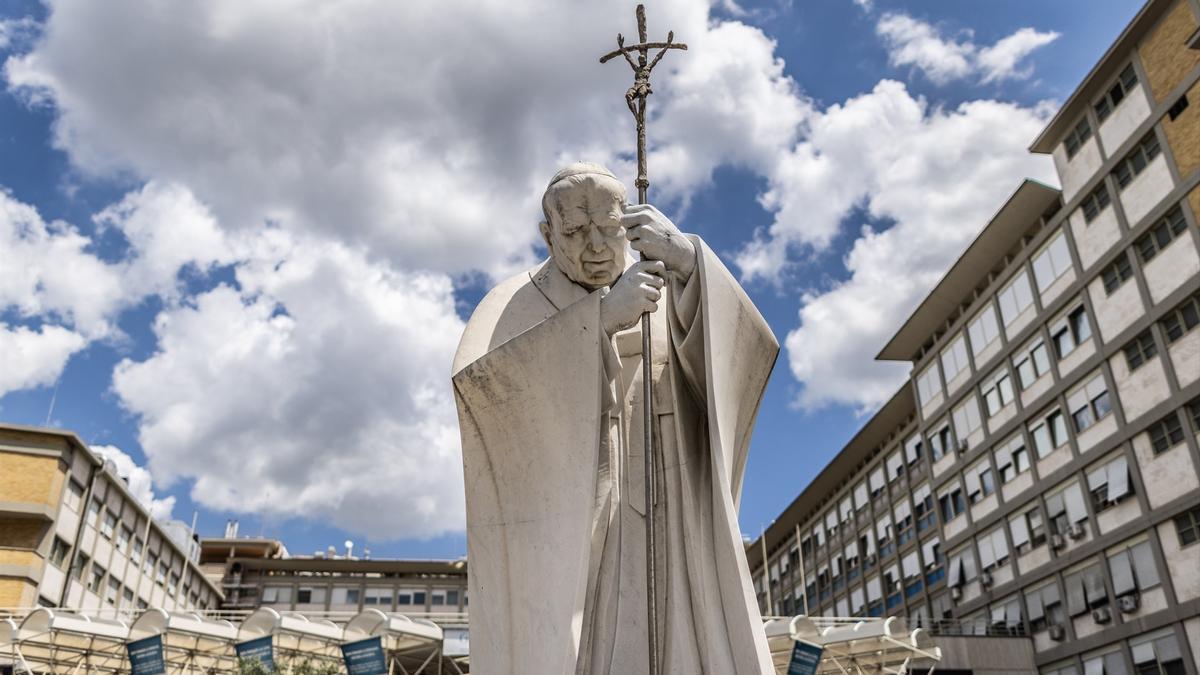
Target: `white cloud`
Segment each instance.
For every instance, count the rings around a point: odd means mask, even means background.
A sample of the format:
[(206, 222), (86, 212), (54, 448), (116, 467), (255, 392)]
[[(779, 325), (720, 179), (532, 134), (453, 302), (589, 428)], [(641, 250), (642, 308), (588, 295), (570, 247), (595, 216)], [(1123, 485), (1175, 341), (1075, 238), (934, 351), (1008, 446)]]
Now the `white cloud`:
[(844, 261), (848, 278), (831, 286), (807, 291), (801, 300), (800, 325), (786, 336), (788, 361), (794, 376), (804, 384), (798, 403), (809, 408), (838, 403), (871, 410), (892, 394), (906, 373), (907, 365), (876, 363), (874, 355), (1025, 176), (1053, 182), (1053, 170), (1046, 157), (1030, 155), (1024, 148), (1049, 119), (1049, 106), (1030, 109), (994, 101), (972, 101), (951, 110), (932, 108), (922, 99), (914, 99), (899, 82), (882, 82), (871, 92), (825, 111), (810, 123), (812, 132), (791, 154), (773, 183), (767, 204), (779, 208), (773, 228), (743, 253), (743, 273), (768, 276), (780, 270), (767, 259), (790, 244), (828, 241), (854, 206), (861, 206), (874, 218), (895, 223), (883, 232), (864, 226)]
[(0, 19), (0, 51), (15, 47), (32, 36), (37, 26), (36, 22), (30, 17)]
[(60, 326), (46, 325), (34, 330), (24, 326), (10, 326), (0, 322), (0, 397), (12, 391), (50, 385), (56, 380), (72, 354), (82, 349), (86, 342), (84, 337)]
[(1061, 35), (1054, 31), (1040, 32), (1032, 28), (1025, 27), (1000, 40), (992, 46), (981, 49), (978, 54), (978, 64), (983, 73), (983, 82), (987, 83), (1007, 79), (1026, 79), (1032, 74), (1032, 67), (1018, 69), (1018, 63), (1033, 51), (1056, 40)]
[(151, 516), (157, 520), (164, 521), (171, 519), (176, 500), (174, 496), (157, 497), (154, 490), (153, 481), (150, 472), (138, 464), (126, 453), (119, 448), (107, 445), (94, 445), (89, 447), (103, 459), (111, 460), (116, 469), (117, 475), (125, 480), (130, 491), (140, 504), (150, 512)]
[(46, 223), (34, 208), (17, 200), (0, 187), (0, 250), (5, 252), (0, 258), (0, 311), (10, 309), (24, 317), (35, 317), (67, 325), (92, 338), (106, 336), (112, 329), (113, 315), (123, 302), (123, 292), (119, 275), (113, 267), (96, 256), (92, 249), (93, 242), (73, 227), (63, 222)]
[(876, 31), (884, 40), (889, 52), (889, 62), (894, 66), (912, 66), (919, 69), (933, 82), (939, 84), (978, 75), (984, 84), (1009, 79), (1026, 79), (1032, 74), (1032, 67), (1019, 68), (1018, 64), (1033, 51), (1054, 41), (1060, 36), (1057, 32), (1041, 32), (1026, 26), (990, 46), (981, 47), (971, 42), (969, 33), (962, 39), (944, 37), (935, 26), (902, 13), (886, 13), (877, 22)]
[(336, 242), (292, 237), (278, 229), (243, 242), (237, 276), (241, 291), (223, 285), (182, 306), (162, 312), (155, 323), (159, 351), (142, 362), (125, 360), (114, 371), (113, 388), (124, 406), (139, 417), (139, 438), (155, 477), (166, 485), (180, 478), (194, 479), (192, 499), (213, 508), (326, 520), (334, 525), (380, 538), (427, 536), (461, 529), (464, 521), (460, 455), (455, 414), (449, 390), (449, 362), (463, 326), (455, 313), (451, 282), (443, 275), (403, 273)]

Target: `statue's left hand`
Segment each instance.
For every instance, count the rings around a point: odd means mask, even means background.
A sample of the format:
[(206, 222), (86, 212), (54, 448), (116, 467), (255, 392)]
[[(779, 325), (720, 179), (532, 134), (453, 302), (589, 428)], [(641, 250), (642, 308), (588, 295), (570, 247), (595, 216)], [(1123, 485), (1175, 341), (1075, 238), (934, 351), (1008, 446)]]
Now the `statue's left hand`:
[(631, 247), (649, 259), (662, 261), (669, 271), (676, 273), (684, 281), (689, 279), (696, 265), (696, 252), (693, 243), (683, 235), (671, 220), (650, 204), (627, 205), (621, 218), (621, 223), (626, 229), (626, 237), (631, 241)]

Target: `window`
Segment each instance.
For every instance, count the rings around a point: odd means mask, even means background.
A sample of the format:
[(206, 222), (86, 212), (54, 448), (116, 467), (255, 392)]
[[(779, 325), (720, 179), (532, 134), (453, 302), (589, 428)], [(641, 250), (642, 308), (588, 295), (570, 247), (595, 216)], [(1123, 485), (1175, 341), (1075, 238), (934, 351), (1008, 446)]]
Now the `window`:
[(1155, 257), (1186, 230), (1186, 223), (1181, 208), (1177, 205), (1143, 235), (1136, 240), (1135, 245), (1143, 262), (1147, 262)]
[(1043, 291), (1068, 270), (1072, 268), (1072, 263), (1065, 234), (1061, 230), (1056, 237), (1033, 258), (1033, 264), (1034, 274), (1039, 291)]
[(1006, 367), (1002, 366), (981, 385), (981, 387), (986, 409), (989, 418), (995, 415), (1014, 400), (1014, 393), (1011, 378)]
[(51, 549), (49, 558), (50, 562), (61, 569), (69, 554), (70, 548), (69, 544), (58, 536), (55, 536)]
[(960, 406), (954, 409), (952, 416), (957, 437), (961, 439), (965, 439), (981, 427), (981, 423), (978, 403), (976, 399), (973, 395), (969, 395)]
[(84, 490), (83, 486), (73, 479), (68, 480), (68, 489), (65, 498), (66, 505), (73, 511), (78, 513), (82, 503)]
[(1186, 671), (1182, 655), (1175, 636), (1171, 633), (1167, 633), (1156, 639), (1148, 639), (1142, 642), (1131, 642), (1132, 655), (1135, 669), (1138, 675), (1183, 675)]
[(986, 460), (971, 468), (965, 473), (964, 478), (968, 498), (971, 504), (976, 504), (995, 492), (995, 479), (990, 465)]
[(1040, 337), (1030, 343), (1014, 356), (1014, 365), (1017, 372), (1020, 386), (1022, 390), (1026, 390), (1035, 383), (1038, 379), (1049, 371), (1049, 358), (1045, 344)]
[(915, 489), (913, 493), (914, 508), (918, 531), (922, 531), (935, 523), (934, 505), (931, 488), (927, 483)]
[(141, 557), (144, 546), (143, 542), (141, 538), (135, 538), (133, 541), (133, 545), (130, 554), (130, 558), (135, 567), (141, 562)]
[(89, 502), (86, 518), (86, 522), (95, 527), (99, 527), (98, 519), (101, 506), (98, 500), (94, 499)]
[(365, 594), (364, 601), (364, 605), (385, 606), (392, 606), (393, 590), (389, 588), (367, 588)]
[(426, 603), (426, 593), (422, 591), (417, 591), (413, 593), (413, 605), (424, 606)]
[(1003, 527), (1001, 527), (978, 537), (977, 544), (980, 556), (980, 566), (985, 572), (1006, 564), (1009, 557), (1009, 551)]
[(1134, 544), (1126, 544), (1114, 550), (1110, 549), (1107, 559), (1115, 596), (1119, 598), (1124, 596), (1151, 589), (1159, 585), (1161, 580), (1154, 559), (1151, 543), (1146, 539)]
[(1082, 146), (1091, 136), (1091, 129), (1086, 116), (1079, 121), (1079, 122), (1068, 134), (1064, 140), (1064, 143), (1068, 159), (1072, 158), (1079, 150)]
[(828, 537), (832, 540), (838, 536), (838, 519), (836, 511), (830, 510), (825, 515), (825, 521)]
[(969, 368), (969, 364), (967, 354), (966, 345), (964, 337), (960, 334), (941, 354), (941, 362), (945, 380), (950, 382), (961, 372)]
[(107, 604), (115, 606), (117, 603), (120, 596), (121, 586), (120, 582), (114, 578), (109, 578), (105, 591), (104, 598)]
[(1090, 469), (1087, 474), (1088, 487), (1094, 511), (1099, 513), (1107, 509), (1132, 493), (1129, 477), (1127, 458), (1122, 455), (1104, 464)]
[(1111, 402), (1102, 373), (1096, 373), (1086, 384), (1068, 395), (1068, 405), (1075, 427), (1076, 432), (1081, 433), (1108, 415), (1111, 411)]
[(1103, 210), (1109, 206), (1111, 199), (1105, 183), (1102, 181), (1091, 193), (1086, 196), (1081, 205), (1084, 215), (1085, 222), (1090, 224)]
[(1027, 274), (1022, 270), (998, 295), (998, 300), (1003, 321), (1006, 326), (1010, 325), (1021, 313), (1033, 303), (1033, 295)]
[(941, 385), (939, 379), (939, 374), (935, 363), (931, 365), (917, 377), (917, 381), (918, 393), (922, 406), (935, 398), (941, 391)]
[(851, 524), (854, 511), (851, 501), (851, 497), (847, 495), (839, 502), (839, 513), (842, 526), (848, 526)]
[(915, 435), (905, 442), (905, 455), (906, 461), (909, 467), (916, 463), (921, 457), (923, 453), (923, 446), (921, 436)]
[(1188, 95), (1184, 94), (1168, 109), (1168, 115), (1170, 120), (1173, 121), (1177, 119), (1189, 105)]
[(169, 576), (169, 582), (167, 588), (168, 594), (172, 597), (176, 595), (180, 578), (177, 573), (172, 572)]
[(911, 508), (907, 501), (902, 501), (895, 507), (894, 512), (898, 542), (901, 546), (912, 539), (914, 534), (913, 527), (913, 517)]
[(1084, 522), (1089, 518), (1079, 483), (1073, 483), (1066, 488), (1046, 498), (1046, 513), (1052, 533), (1062, 536), (1068, 535), (1072, 525)]
[(1127, 187), (1137, 175), (1144, 171), (1148, 164), (1156, 158), (1160, 152), (1160, 146), (1153, 128), (1114, 169), (1113, 174), (1121, 188)]
[(436, 606), (445, 606), (445, 591), (436, 590), (431, 593), (431, 605)]
[(968, 332), (973, 354), (977, 356), (989, 345), (999, 337), (999, 328), (994, 306), (989, 304), (971, 321), (968, 327)]
[(932, 458), (935, 462), (939, 460), (952, 450), (951, 443), (951, 434), (949, 425), (948, 424), (941, 427), (930, 439), (931, 451)]
[(1167, 416), (1151, 425), (1147, 430), (1149, 435), (1153, 452), (1158, 455), (1183, 442), (1185, 437), (1182, 425), (1176, 412), (1171, 412)]
[(1070, 616), (1075, 617), (1086, 613), (1090, 610), (1109, 604), (1109, 598), (1105, 589), (1101, 563), (1095, 562), (1077, 571), (1064, 575), (1064, 582), (1067, 598), (1067, 608)]
[(1122, 348), (1130, 371), (1135, 371), (1157, 355), (1157, 350), (1151, 330), (1147, 329), (1133, 339)]
[(158, 585), (161, 586), (165, 584), (168, 567), (167, 562), (161, 562), (157, 568), (155, 576), (155, 580)]
[(863, 510), (869, 506), (869, 496), (866, 481), (864, 481), (856, 485), (854, 492), (854, 501), (857, 510)]
[(1099, 101), (1093, 105), (1099, 121), (1103, 122), (1121, 102), (1132, 92), (1138, 81), (1132, 65), (1130, 63), (1121, 73), (1116, 81)]
[(122, 524), (117, 532), (116, 549), (123, 553), (127, 551), (130, 540), (132, 536), (132, 530), (128, 527)]
[(1106, 653), (1084, 658), (1084, 675), (1130, 675), (1123, 655), (1120, 649)]
[(1020, 556), (1043, 545), (1046, 540), (1045, 529), (1040, 510), (1034, 507), (1014, 517), (1010, 522), (1013, 545)]
[(118, 521), (118, 517), (112, 512), (106, 509), (103, 513), (103, 519), (100, 528), (101, 535), (108, 539), (112, 539)]
[(885, 514), (876, 522), (876, 530), (877, 540), (880, 551), (880, 556), (886, 556), (890, 554), (894, 548), (892, 544), (892, 537), (893, 531), (889, 516)]
[(458, 607), (458, 590), (447, 590), (445, 594), (445, 598), (446, 604), (451, 606)]
[(312, 588), (299, 588), (297, 591), (297, 603), (302, 604), (308, 604), (312, 602)]
[(1200, 507), (1195, 507), (1189, 511), (1181, 514), (1174, 519), (1177, 534), (1181, 547), (1193, 544), (1200, 540)]
[(1058, 587), (1052, 582), (1035, 590), (1025, 592), (1025, 602), (1030, 618), (1030, 628), (1033, 633), (1039, 633), (1052, 626), (1062, 626), (1064, 618), (1062, 611), (1062, 597), (1058, 591)]
[(1168, 344), (1172, 344), (1181, 338), (1193, 328), (1200, 324), (1200, 295), (1193, 295), (1165, 316), (1161, 322)]
[(900, 449), (898, 449), (886, 458), (887, 478), (889, 483), (896, 481), (903, 475), (905, 466), (904, 460)]
[(1038, 458), (1044, 458), (1056, 449), (1066, 444), (1068, 439), (1067, 428), (1063, 414), (1060, 410), (1055, 410), (1028, 428), (1033, 439)]
[(961, 487), (957, 483), (954, 487), (939, 496), (939, 505), (943, 523), (947, 523), (951, 521), (963, 512), (966, 506)]
[(87, 567), (90, 560), (88, 556), (84, 554), (78, 554), (72, 566), (71, 571), (71, 575), (74, 579), (82, 581)]
[(286, 586), (268, 586), (263, 589), (262, 600), (263, 604), (289, 604), (291, 600), (291, 588)]
[(1023, 436), (1018, 433), (1005, 442), (997, 446), (994, 451), (996, 463), (996, 468), (1002, 484), (1007, 484), (1019, 475), (1029, 470), (1030, 466), (1030, 460)]
[(1199, 397), (1187, 403), (1186, 406), (1193, 425), (1197, 433), (1200, 433), (1200, 397)]
[(1116, 259), (1102, 270), (1100, 274), (1106, 294), (1106, 296), (1110, 296), (1124, 284), (1132, 275), (1132, 270), (1127, 251), (1122, 251)]
[(91, 576), (87, 588), (92, 591), (99, 593), (102, 585), (105, 574), (105, 570), (99, 565), (92, 565)]
[(953, 587), (959, 587), (975, 578), (978, 572), (975, 559), (969, 547), (949, 555), (948, 586)]
[(153, 573), (157, 563), (158, 557), (156, 553), (152, 552), (148, 552), (145, 561), (144, 570), (143, 568), (144, 574), (149, 575)]
[(1052, 323), (1050, 327), (1051, 337), (1055, 347), (1057, 358), (1061, 360), (1071, 353), (1079, 345), (1091, 337), (1090, 325), (1084, 305), (1079, 305), (1065, 316)]

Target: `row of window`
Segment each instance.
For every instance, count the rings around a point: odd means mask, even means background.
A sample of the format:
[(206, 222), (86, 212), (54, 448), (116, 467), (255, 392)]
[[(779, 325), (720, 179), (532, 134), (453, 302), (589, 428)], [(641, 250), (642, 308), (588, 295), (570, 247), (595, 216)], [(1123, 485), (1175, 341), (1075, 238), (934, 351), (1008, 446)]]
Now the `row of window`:
[[(363, 589), (356, 587), (335, 587), (331, 589), (320, 587), (265, 586), (262, 591), (261, 605), (290, 605), (294, 603), (298, 605), (317, 604), (321, 605), (326, 603), (327, 589), (331, 606), (357, 606), (361, 601), (364, 606), (378, 606), (425, 607), (427, 603), (435, 607), (443, 606), (458, 607), (460, 591), (456, 589), (401, 589), (370, 587)], [(463, 593), (463, 605), (468, 600)]]
[[(934, 513), (935, 503), (944, 525), (956, 520), (970, 504), (978, 503), (1032, 467), (1030, 453), (1020, 433), (1001, 443), (963, 474), (962, 481), (953, 480), (939, 491), (936, 501), (927, 482), (912, 490), (913, 506), (905, 499), (880, 515), (873, 528), (868, 528), (830, 555), (827, 563), (816, 564), (814, 541), (826, 542), (808, 536), (771, 564), (768, 575), (773, 588), (804, 557), (812, 580), (807, 594), (815, 603), (824, 600), (890, 555), (921, 532), (936, 524)], [(1011, 542), (1018, 555), (1024, 555), (1046, 543), (1050, 537), (1056, 551), (1071, 540), (1086, 536), (1086, 522), (1090, 517), (1085, 501), (1089, 499), (1092, 513), (1099, 514), (1134, 494), (1126, 455), (1120, 450), (1084, 469), (1085, 482), (1072, 479), (1046, 493), (1044, 514), (1037, 500), (1017, 510), (1008, 520)], [(954, 552), (950, 574), (953, 586), (975, 579), (977, 554), (983, 572), (1006, 563), (1009, 549), (1001, 526), (977, 537), (974, 551), (968, 546)], [(1173, 412), (1144, 429), (1156, 454), (1182, 444), (1185, 438), (1179, 411), (1191, 418), (1196, 433), (1200, 435), (1200, 398)], [(1031, 420), (1030, 433), (1040, 458), (1068, 442), (1065, 416), (1057, 410)], [(1087, 401), (1087, 389), (1096, 379), (1081, 386), (1088, 411), (1094, 410), (1099, 395)], [(1195, 528), (1180, 530), (1180, 541), (1193, 542), (1197, 533)], [(1082, 408), (1073, 417), (1083, 419)], [(933, 538), (934, 545), (940, 547), (940, 539)], [(823, 532), (820, 520), (815, 527)]]
[[(1121, 72), (1116, 80), (1094, 104), (1093, 108), (1100, 123), (1104, 122), (1119, 105), (1135, 88), (1138, 80), (1131, 62)], [(1085, 115), (1068, 133), (1063, 141), (1068, 159), (1072, 158), (1092, 135), (1090, 124)]]

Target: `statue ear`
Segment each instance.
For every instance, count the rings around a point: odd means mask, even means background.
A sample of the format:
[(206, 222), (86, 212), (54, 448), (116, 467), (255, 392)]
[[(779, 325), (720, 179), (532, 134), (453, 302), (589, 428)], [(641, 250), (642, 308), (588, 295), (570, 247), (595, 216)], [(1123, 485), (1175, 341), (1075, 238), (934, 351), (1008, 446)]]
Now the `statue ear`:
[(538, 227), (549, 252), (553, 255), (553, 248), (551, 240), (549, 223), (543, 220), (539, 222)]

